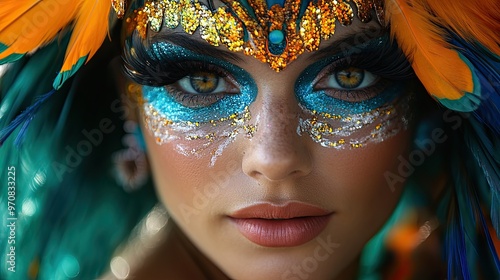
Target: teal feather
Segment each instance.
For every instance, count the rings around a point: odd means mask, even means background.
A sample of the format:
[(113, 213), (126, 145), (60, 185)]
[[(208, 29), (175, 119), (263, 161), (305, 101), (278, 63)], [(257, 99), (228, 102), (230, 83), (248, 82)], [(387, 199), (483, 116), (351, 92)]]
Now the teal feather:
[(500, 91), (499, 87), (500, 83), (500, 56), (496, 55), (480, 45), (471, 43), (464, 39), (455, 36), (451, 42), (461, 53), (460, 55), (473, 71), (474, 79), (474, 83), (481, 92), (480, 106), (473, 113), (474, 117), (478, 119), (479, 122), (484, 124), (500, 138)]
[[(54, 42), (49, 47), (41, 49), (36, 54), (17, 64), (22, 66), (22, 68), (18, 68), (13, 74), (7, 73), (6, 77), (12, 81), (8, 88), (2, 85), (3, 94), (1, 108), (5, 108), (6, 113), (0, 116), (0, 145), (20, 126), (16, 140), (18, 146), (22, 141), (22, 137), (29, 124), (39, 109), (55, 92), (51, 87), (46, 87), (40, 86), (53, 79), (48, 73), (56, 73), (58, 68), (57, 65), (63, 61), (64, 55), (59, 46), (67, 44), (69, 38), (67, 37), (60, 42)], [(29, 80), (36, 80), (38, 83), (30, 83)], [(34, 99), (33, 104), (28, 103)]]
[(486, 184), (478, 184), (478, 187), (482, 188), (483, 192), (487, 192), (491, 197), (489, 202), (490, 206), (490, 217), (498, 238), (500, 238), (500, 205), (499, 201), (500, 187), (500, 139), (491, 136), (486, 133), (486, 127), (482, 125), (473, 118), (469, 120), (471, 124), (466, 126), (464, 134), (466, 143), (474, 158), (480, 168), (479, 172), (482, 173), (486, 180)]
[(280, 5), (282, 8), (284, 5), (285, 0), (266, 0), (267, 6), (267, 7), (271, 7), (276, 4)]
[[(119, 95), (113, 95), (115, 88), (106, 73), (107, 67), (102, 67), (119, 54), (108, 51), (100, 51), (93, 60), (76, 73), (74, 79), (69, 80), (38, 112), (26, 132), (24, 144), (16, 149), (13, 137), (7, 139), (0, 151), (0, 164), (4, 167), (12, 165), (17, 167), (17, 183), (16, 204), (20, 206), (16, 237), (18, 255), (16, 273), (11, 275), (3, 264), (0, 268), (0, 279), (67, 279), (78, 272), (77, 279), (96, 279), (109, 268), (109, 260), (117, 246), (126, 239), (134, 226), (157, 201), (151, 186), (131, 195), (125, 192), (110, 175), (114, 167), (110, 156), (115, 150), (123, 148), (120, 140), (124, 131), (117, 129), (106, 135), (101, 143), (77, 165), (68, 166), (68, 147), (75, 149), (84, 138), (81, 131), (95, 128), (103, 118), (109, 118), (118, 129), (123, 123), (120, 113), (112, 112), (110, 104)], [(19, 75), (11, 76), (11, 70), (18, 75), (27, 69), (48, 66), (37, 63), (37, 57), (47, 53), (48, 49), (60, 50), (56, 43), (40, 50), (32, 56), (16, 62), (1, 80), (1, 93), (4, 97), (13, 86), (21, 81), (34, 91), (22, 92), (27, 100), (32, 100), (47, 88), (51, 88), (52, 78), (38, 80), (36, 76)], [(23, 107), (23, 103), (10, 96), (2, 101), (2, 107), (7, 102), (15, 105), (1, 121), (8, 123)], [(0, 262), (6, 263), (7, 243), (2, 243), (0, 249)], [(59, 176), (53, 163), (65, 165), (71, 170)], [(38, 259), (39, 274), (28, 276), (30, 264), (36, 264)], [(1, 185), (0, 203), (5, 206), (6, 190)], [(0, 172), (0, 181), (7, 182), (7, 172)], [(0, 211), (0, 218), (6, 220), (5, 211)], [(7, 231), (2, 227), (0, 236), (4, 236)], [(53, 57), (48, 62), (56, 64)], [(89, 248), (94, 248), (95, 252), (89, 252)]]
[(35, 115), (39, 109), (55, 92), (55, 90), (51, 90), (51, 91), (39, 97), (35, 103), (27, 108), (20, 114), (16, 118), (15, 120), (11, 122), (8, 126), (0, 130), (0, 147), (14, 130), (20, 126), (20, 129), (16, 137), (15, 142), (16, 146), (18, 146), (23, 142), (23, 138), (29, 125), (35, 116)]
[[(20, 59), (25, 55), (23, 54), (12, 54), (7, 57), (3, 59), (0, 59), (0, 65), (8, 63), (11, 63)], [(0, 54), (8, 48), (9, 47), (5, 45), (1, 43), (0, 43)]]
[(81, 57), (72, 67), (71, 70), (62, 72), (59, 73), (55, 79), (53, 83), (53, 88), (57, 90), (71, 77), (75, 74), (86, 61), (88, 56), (83, 56), (85, 57)]
[[(443, 200), (445, 207), (448, 211), (446, 238), (446, 254), (448, 261), (448, 276), (451, 280), (455, 278), (464, 279), (476, 279), (478, 275), (483, 274), (494, 277), (490, 279), (498, 279), (500, 268), (498, 257), (493, 246), (489, 232), (482, 213), (482, 206), (491, 206), (490, 201), (481, 201), (479, 195), (486, 193), (491, 200), (492, 191), (496, 186), (490, 183), (499, 184), (497, 171), (498, 163), (490, 156), (495, 154), (488, 150), (490, 142), (481, 131), (474, 119), (463, 119), (462, 131), (456, 131), (450, 132), (452, 141), (450, 164), (451, 179), (449, 189), (449, 201)], [(477, 272), (480, 267), (481, 273)], [(490, 166), (491, 162), (496, 163)]]
[[(34, 55), (28, 59), (15, 64), (14, 68), (19, 67), (11, 74), (9, 70), (3, 79), (12, 79), (12, 84), (7, 85), (2, 83), (2, 107), (5, 114), (0, 115), (0, 127), (4, 127), (8, 125), (16, 115), (26, 107), (30, 105), (32, 100), (37, 96), (50, 91), (52, 87), (45, 87), (41, 86), (45, 81), (54, 79), (47, 73), (56, 73), (57, 69), (56, 65), (58, 61), (62, 62), (63, 55), (55, 44), (51, 47), (40, 50), (38, 54)], [(33, 79), (39, 83), (33, 83), (27, 82)], [(25, 61), (30, 61), (25, 65)]]

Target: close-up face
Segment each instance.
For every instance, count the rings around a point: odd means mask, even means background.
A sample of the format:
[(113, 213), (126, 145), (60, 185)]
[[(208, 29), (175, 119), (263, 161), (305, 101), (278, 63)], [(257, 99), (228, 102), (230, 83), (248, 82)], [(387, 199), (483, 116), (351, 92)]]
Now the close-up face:
[(385, 279), (500, 279), (500, 14), (499, 1), (367, 0), (154, 0), (0, 1), (0, 162), (4, 171), (0, 172), (0, 205), (6, 205), (0, 213), (7, 226), (1, 230), (0, 279), (242, 279), (320, 280)]
[(317, 51), (306, 50), (295, 59), (279, 66), (262, 62), (254, 56), (228, 50), (226, 46), (214, 46), (205, 42), (198, 32), (190, 36), (179, 27), (173, 29), (165, 28), (149, 37), (141, 52), (151, 68), (147, 72), (157, 83), (142, 88), (141, 109), (143, 128), (157, 192), (172, 218), (193, 244), (231, 279), (318, 279), (342, 276), (357, 259), (364, 245), (381, 227), (395, 208), (401, 194), (403, 182), (394, 185), (385, 178), (388, 171), (396, 175), (400, 157), (408, 153), (412, 135), (412, 114), (409, 108), (414, 98), (414, 85), (404, 57), (390, 39), (387, 32), (375, 19), (364, 24), (355, 16), (349, 26), (336, 25), (335, 35), (321, 42)]

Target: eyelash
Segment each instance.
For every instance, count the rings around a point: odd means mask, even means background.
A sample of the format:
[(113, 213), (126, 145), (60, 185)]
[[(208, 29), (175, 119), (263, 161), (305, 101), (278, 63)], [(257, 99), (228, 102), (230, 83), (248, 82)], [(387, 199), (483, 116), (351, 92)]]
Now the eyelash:
[[(313, 82), (315, 92), (320, 90), (330, 97), (350, 102), (361, 102), (375, 97), (381, 93), (395, 81), (405, 80), (414, 76), (414, 73), (409, 63), (401, 50), (394, 43), (389, 46), (382, 46), (375, 51), (339, 59), (334, 61), (330, 64), (322, 69)], [(350, 67), (366, 71), (379, 77), (376, 81), (370, 85), (359, 89), (348, 89), (344, 90), (338, 89), (319, 88), (318, 83), (330, 75), (334, 75), (338, 71), (346, 69)]]
[[(182, 63), (182, 69), (171, 68), (170, 71), (176, 73), (180, 73), (181, 70), (186, 71), (178, 76), (183, 75), (181, 78), (164, 86), (172, 97), (179, 103), (186, 107), (195, 108), (206, 107), (220, 100), (229, 94), (235, 94), (239, 93), (239, 88), (237, 83), (233, 77), (225, 70), (218, 66), (199, 61), (186, 61)], [(225, 83), (232, 87), (224, 92), (209, 93), (203, 94), (204, 93), (195, 94), (187, 92), (181, 89), (178, 83), (181, 79), (191, 77), (197, 73), (208, 73), (216, 75), (219, 78), (223, 79)]]
[[(184, 106), (191, 108), (198, 108), (208, 106), (220, 100), (227, 94), (231, 94), (238, 93), (239, 87), (235, 79), (222, 67), (203, 61), (175, 61), (153, 57), (147, 50), (145, 46), (137, 40), (132, 40), (132, 48), (127, 44), (124, 54), (124, 71), (126, 75), (138, 84), (155, 87), (164, 87), (175, 101)], [(176, 85), (180, 80), (194, 74), (196, 72), (205, 72), (214, 74), (223, 79), (235, 91), (226, 93), (192, 94), (179, 89), (179, 85)]]
[[(147, 51), (146, 46), (137, 40), (132, 40), (132, 47), (127, 44), (124, 56), (124, 66), (125, 72), (131, 79), (140, 84), (156, 87), (165, 87), (172, 97), (178, 102), (186, 107), (197, 108), (208, 106), (222, 99), (227, 93), (192, 94), (179, 89), (174, 84), (183, 78), (198, 71), (213, 73), (222, 78), (235, 88), (238, 88), (238, 84), (232, 76), (222, 67), (202, 61), (175, 61), (154, 57)], [(364, 50), (361, 54), (348, 56), (335, 60), (321, 70), (313, 82), (313, 86), (322, 78), (343, 69), (350, 67), (355, 67), (369, 72), (380, 77), (374, 84), (364, 88), (347, 90), (333, 89), (321, 89), (327, 95), (333, 98), (353, 103), (368, 100), (378, 95), (391, 85), (393, 81), (404, 80), (414, 76), (411, 66), (402, 52), (396, 44), (387, 39), (385, 44), (377, 47), (374, 51)], [(315, 91), (320, 89), (314, 88)], [(230, 94), (239, 92), (231, 92)]]
[[(331, 76), (342, 70), (355, 67), (353, 67), (341, 61), (336, 61), (331, 64), (322, 70), (320, 72), (314, 80), (313, 83), (313, 89), (316, 91), (321, 91), (330, 97), (351, 102), (358, 102), (362, 101), (367, 100), (374, 97), (384, 90), (388, 83), (386, 79), (379, 77), (371, 84), (365, 87), (356, 89), (356, 88), (351, 89), (347, 89), (331, 88), (325, 86), (321, 86), (323, 80), (330, 78), (331, 80)], [(364, 69), (356, 67), (356, 69), (367, 71)]]

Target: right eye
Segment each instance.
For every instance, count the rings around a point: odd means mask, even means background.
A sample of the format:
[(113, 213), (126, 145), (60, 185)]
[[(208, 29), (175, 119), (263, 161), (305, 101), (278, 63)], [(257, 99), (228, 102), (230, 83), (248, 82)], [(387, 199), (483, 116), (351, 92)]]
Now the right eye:
[(376, 83), (379, 77), (365, 70), (353, 67), (348, 67), (338, 70), (334, 71), (325, 77), (320, 80), (315, 86), (322, 89), (345, 90), (356, 90), (366, 88), (371, 86)]

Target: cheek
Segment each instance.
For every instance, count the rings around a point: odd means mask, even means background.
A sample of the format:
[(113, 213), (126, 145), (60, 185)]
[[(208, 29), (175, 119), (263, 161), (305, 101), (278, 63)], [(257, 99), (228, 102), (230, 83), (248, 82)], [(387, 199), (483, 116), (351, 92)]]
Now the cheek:
[(338, 208), (340, 223), (353, 234), (347, 237), (351, 240), (368, 240), (385, 222), (396, 206), (403, 190), (403, 182), (392, 184), (385, 178), (388, 173), (398, 174), (399, 156), (406, 157), (410, 146), (410, 131), (405, 131), (381, 143), (369, 145), (364, 148), (342, 152), (336, 157), (337, 163), (330, 167), (330, 176), (335, 183), (331, 190), (331, 196), (335, 201)]
[(155, 186), (158, 197), (168, 210), (169, 214), (181, 225), (199, 226), (212, 221), (207, 213), (218, 212), (226, 198), (226, 191), (232, 177), (240, 170), (237, 159), (233, 156), (227, 156), (238, 154), (230, 147), (228, 147), (224, 157), (220, 157), (215, 165), (210, 165), (210, 155), (200, 157), (183, 155), (176, 150), (177, 141), (160, 145), (156, 143), (154, 137), (147, 133), (144, 135), (147, 145), (148, 156), (151, 163)]
[(147, 145), (148, 156), (151, 163), (152, 171), (155, 183), (155, 187), (159, 198), (169, 211), (172, 216), (179, 211), (174, 211), (183, 207), (182, 205), (191, 205), (196, 189), (201, 183), (203, 173), (192, 163), (193, 159), (182, 155), (175, 151), (174, 144), (168, 144), (158, 145), (150, 134), (145, 132), (145, 138)]

